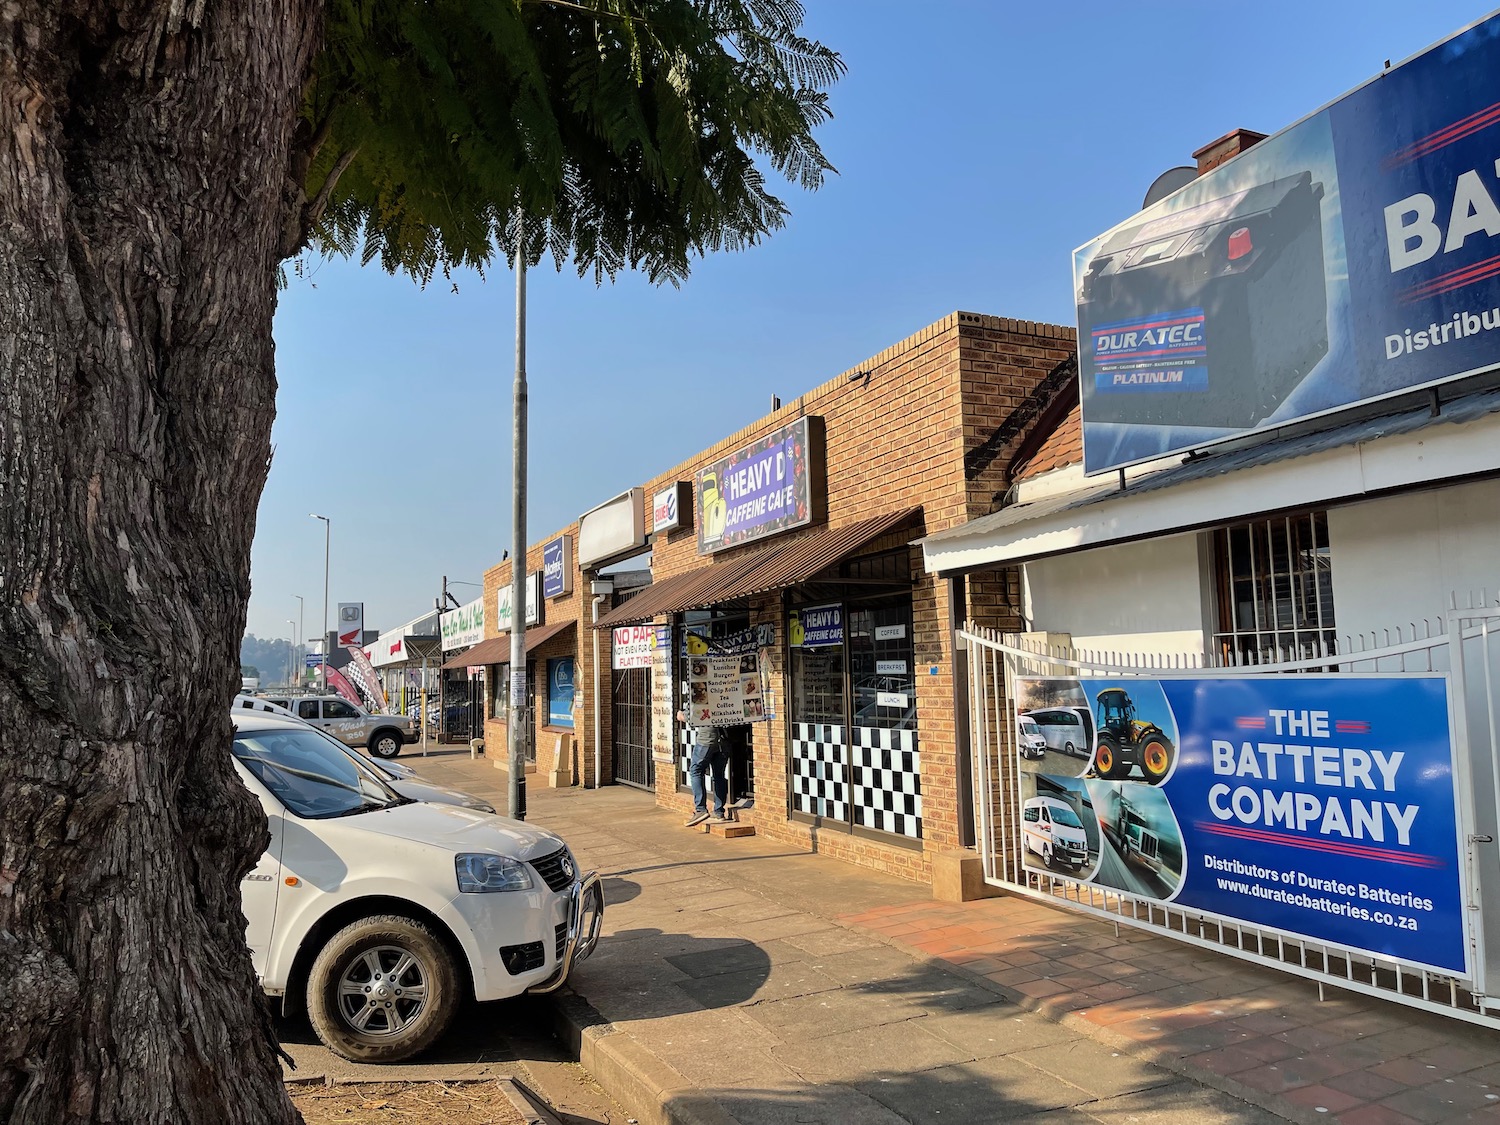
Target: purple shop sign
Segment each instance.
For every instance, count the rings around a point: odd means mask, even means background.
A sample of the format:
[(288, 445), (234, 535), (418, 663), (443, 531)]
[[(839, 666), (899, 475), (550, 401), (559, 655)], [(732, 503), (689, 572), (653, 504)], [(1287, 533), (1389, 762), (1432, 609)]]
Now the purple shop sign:
[(822, 418), (806, 416), (698, 472), (695, 491), (699, 552), (706, 554), (807, 525), (822, 515), (824, 483), (824, 447)]

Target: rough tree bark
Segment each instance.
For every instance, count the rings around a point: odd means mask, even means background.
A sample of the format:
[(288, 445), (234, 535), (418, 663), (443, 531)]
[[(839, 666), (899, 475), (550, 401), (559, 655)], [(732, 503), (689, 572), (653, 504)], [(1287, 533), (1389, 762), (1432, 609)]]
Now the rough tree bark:
[(297, 1121), (279, 1081), (275, 1043), (244, 944), (238, 882), (265, 843), (264, 816), (231, 776), (225, 702), (236, 688), (256, 507), (267, 470), (275, 387), (271, 330), (280, 240), (293, 199), (288, 151), (301, 89), (320, 27), (321, 0), (0, 0), (0, 751), (0, 1122), (38, 1124)]

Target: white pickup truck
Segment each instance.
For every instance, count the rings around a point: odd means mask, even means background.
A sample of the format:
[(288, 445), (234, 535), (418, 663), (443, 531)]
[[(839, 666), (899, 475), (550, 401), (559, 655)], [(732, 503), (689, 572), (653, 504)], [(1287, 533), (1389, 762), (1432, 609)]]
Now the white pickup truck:
[(379, 758), (392, 758), (399, 754), (403, 746), (417, 741), (421, 737), (417, 721), (407, 716), (370, 713), (336, 695), (305, 697), (267, 697), (268, 701), (288, 710), (298, 717), (352, 747), (364, 747)]
[(581, 874), (560, 837), (516, 821), (451, 805), (428, 804), (400, 796), (371, 768), (298, 720), (236, 708), (233, 750), (236, 773), (265, 810), (272, 843), (241, 884), (248, 942), (263, 989), (288, 1005), (303, 1003), (316, 1034), (334, 1052), (353, 1061), (394, 1062), (419, 1053), (442, 1035), (466, 995), (484, 1001), (556, 989), (597, 944), (604, 902), (597, 874)]

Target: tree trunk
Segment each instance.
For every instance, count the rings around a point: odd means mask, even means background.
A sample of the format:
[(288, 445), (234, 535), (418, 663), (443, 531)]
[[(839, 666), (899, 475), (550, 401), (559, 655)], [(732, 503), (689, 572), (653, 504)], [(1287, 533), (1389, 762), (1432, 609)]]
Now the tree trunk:
[(274, 1036), (247, 955), (239, 886), (267, 839), (263, 814), (231, 774), (227, 703), (236, 688), (256, 509), (268, 466), (275, 389), (272, 331), (279, 238), (290, 199), (288, 147), (321, 16), (321, 0), (3, 0), (0, 4), (0, 657), (0, 1121), (41, 1125), (81, 1122), (273, 1122), (298, 1120), (280, 1083)]

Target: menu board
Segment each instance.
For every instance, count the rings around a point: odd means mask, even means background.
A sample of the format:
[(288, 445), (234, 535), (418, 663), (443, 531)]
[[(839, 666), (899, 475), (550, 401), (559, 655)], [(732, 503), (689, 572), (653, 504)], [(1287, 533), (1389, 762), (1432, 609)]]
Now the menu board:
[(765, 689), (758, 653), (750, 652), (736, 655), (702, 654), (689, 656), (687, 660), (688, 711), (692, 725), (701, 726), (733, 725), (766, 720)]

